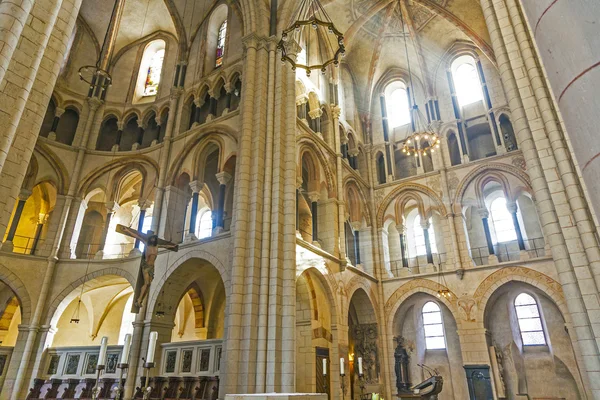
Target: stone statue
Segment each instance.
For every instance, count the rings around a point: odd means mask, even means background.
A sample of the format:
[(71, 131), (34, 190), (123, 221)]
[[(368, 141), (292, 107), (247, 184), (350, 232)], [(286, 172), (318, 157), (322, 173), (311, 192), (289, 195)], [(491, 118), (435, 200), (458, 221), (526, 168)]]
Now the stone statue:
[(152, 231), (148, 231), (147, 233), (143, 233), (131, 228), (119, 224), (116, 228), (116, 232), (137, 239), (145, 245), (141, 260), (134, 296), (135, 300), (132, 306), (132, 313), (138, 313), (145, 304), (150, 286), (154, 277), (154, 272), (155, 262), (158, 255), (158, 249), (162, 247), (172, 251), (178, 252), (178, 245), (161, 239)]

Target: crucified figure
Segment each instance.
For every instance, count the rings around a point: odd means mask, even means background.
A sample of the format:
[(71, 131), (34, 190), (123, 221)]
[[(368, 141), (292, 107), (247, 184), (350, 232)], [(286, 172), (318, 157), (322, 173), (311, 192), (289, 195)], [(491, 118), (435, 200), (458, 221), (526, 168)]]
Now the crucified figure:
[(145, 233), (140, 232), (134, 229), (121, 225), (117, 225), (116, 232), (136, 239), (145, 244), (144, 250), (140, 264), (140, 268), (135, 290), (135, 300), (132, 308), (132, 312), (137, 313), (145, 304), (150, 286), (154, 277), (154, 272), (155, 262), (158, 255), (158, 248), (165, 248), (177, 252), (178, 250), (178, 245), (161, 239), (152, 231)]

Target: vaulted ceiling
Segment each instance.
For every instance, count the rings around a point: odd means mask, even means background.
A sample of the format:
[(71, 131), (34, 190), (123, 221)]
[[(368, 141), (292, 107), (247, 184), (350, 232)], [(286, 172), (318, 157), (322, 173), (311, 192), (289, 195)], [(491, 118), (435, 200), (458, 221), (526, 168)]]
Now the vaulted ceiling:
[[(435, 86), (434, 77), (441, 60), (455, 42), (471, 42), (489, 57), (493, 58), (489, 43), (489, 37), (480, 5), (479, 0), (321, 0), (331, 18), (341, 31), (345, 32), (347, 55), (344, 61), (352, 73), (358, 92), (369, 98), (374, 86), (386, 72), (394, 68), (406, 70), (407, 64), (402, 23), (404, 19), (408, 34), (408, 52), (414, 73), (428, 90)], [(127, 0), (117, 41), (116, 51), (157, 31), (169, 33), (187, 46), (200, 25), (218, 3), (218, 0)], [(96, 38), (98, 45), (102, 44), (114, 1), (83, 0), (80, 19)], [(279, 0), (281, 11), (285, 8), (286, 2), (298, 0)]]

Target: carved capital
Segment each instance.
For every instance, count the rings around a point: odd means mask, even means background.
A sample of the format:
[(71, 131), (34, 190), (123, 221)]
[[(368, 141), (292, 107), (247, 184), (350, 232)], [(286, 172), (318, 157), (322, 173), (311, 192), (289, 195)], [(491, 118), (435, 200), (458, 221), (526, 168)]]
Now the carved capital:
[(480, 207), (482, 208), (478, 208), (477, 211), (481, 218), (488, 218), (489, 216), (489, 211), (484, 207)]
[(55, 111), (55, 117), (59, 117), (59, 118), (64, 114), (66, 110), (61, 108), (56, 108)]
[(141, 199), (138, 201), (138, 205), (140, 209), (141, 210), (146, 210), (152, 206), (153, 202), (147, 199)]
[(509, 213), (514, 214), (516, 214), (518, 209), (517, 203), (515, 202), (508, 202), (507, 200), (506, 205), (506, 207)]
[(314, 120), (320, 118), (323, 114), (323, 113), (322, 109), (319, 108), (308, 112), (310, 118)]
[(231, 174), (230, 174), (227, 172), (223, 171), (216, 174), (216, 178), (221, 185), (227, 185), (232, 178)]
[(106, 208), (108, 213), (114, 213), (118, 211), (120, 207), (120, 206), (117, 202), (113, 201), (109, 201), (111, 202), (106, 202), (105, 205)]
[(331, 107), (331, 113), (333, 118), (335, 119), (339, 119), (341, 114), (341, 109), (338, 105), (334, 105), (336, 106)]
[(311, 203), (316, 202), (318, 202), (320, 197), (320, 193), (315, 191), (316, 192), (309, 192), (308, 194), (309, 200), (310, 198)]
[(193, 193), (199, 193), (203, 188), (205, 184), (205, 183), (204, 183), (197, 180), (190, 182), (190, 187)]
[(19, 192), (18, 199), (21, 201), (25, 201), (31, 196), (32, 192), (31, 190), (25, 189), (21, 189), (20, 194)]

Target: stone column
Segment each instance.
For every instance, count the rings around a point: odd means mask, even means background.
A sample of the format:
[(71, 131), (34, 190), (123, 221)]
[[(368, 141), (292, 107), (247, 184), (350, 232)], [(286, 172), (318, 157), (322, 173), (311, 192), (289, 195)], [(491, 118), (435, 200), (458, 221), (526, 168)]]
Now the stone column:
[(361, 223), (359, 222), (355, 222), (351, 224), (353, 231), (354, 235), (354, 242), (356, 265), (354, 266), (358, 267), (361, 263), (360, 241), (360, 229)]
[(314, 110), (309, 111), (309, 116), (314, 122), (315, 129), (315, 133), (319, 136), (322, 137), (321, 128), (321, 123), (320, 119), (323, 113), (321, 109), (319, 108)]
[(192, 125), (192, 127), (196, 126), (200, 124), (200, 108), (205, 104), (204, 99), (196, 98), (195, 97), (194, 102), (194, 103), (196, 107), (194, 117), (194, 122)]
[(488, 261), (489, 264), (493, 264), (498, 263), (498, 259), (495, 254), (494, 245), (492, 240), (491, 233), (489, 226), (489, 211), (485, 208), (478, 208), (478, 212), (482, 220), (487, 245), (489, 254)]
[(209, 91), (210, 98), (209, 109), (209, 113), (207, 117), (207, 122), (211, 121), (212, 120), (217, 117), (216, 112), (217, 114), (217, 98), (216, 98), (214, 93), (210, 92)]
[(399, 234), (400, 239), (401, 255), (402, 264), (403, 268), (409, 268), (406, 245), (406, 240), (405, 225), (403, 224), (397, 224), (396, 228)]
[(118, 132), (117, 130), (117, 135), (115, 140), (115, 144), (113, 146), (111, 150), (112, 151), (114, 152), (119, 151), (122, 138), (122, 136), (124, 128), (124, 122), (122, 121), (118, 121), (117, 124)]
[(308, 125), (307, 114), (306, 105), (308, 101), (307, 97), (304, 94), (296, 99), (297, 113), (297, 117), (304, 122), (304, 123)]
[(224, 230), (224, 226), (225, 198), (227, 185), (233, 177), (229, 173), (222, 171), (224, 172), (217, 173), (216, 177), (220, 184), (219, 191), (217, 211), (216, 230), (216, 234), (220, 233)]
[(86, 201), (79, 198), (72, 198), (67, 219), (63, 231), (63, 236), (59, 253), (58, 252), (58, 257), (62, 259), (70, 259), (76, 257), (76, 251), (77, 243), (85, 214), (85, 212), (88, 206)]
[(46, 214), (40, 214), (36, 228), (34, 239), (31, 249), (30, 253), (31, 255), (35, 255), (39, 242), (41, 236), (42, 230), (48, 219), (48, 215)]
[(433, 264), (433, 257), (430, 239), (429, 234), (429, 228), (430, 224), (428, 220), (427, 220), (423, 218), (421, 220), (421, 226), (423, 230), (424, 239), (426, 250), (427, 263), (429, 264)]
[(336, 155), (336, 175), (337, 179), (336, 186), (336, 194), (338, 205), (338, 236), (337, 234), (339, 249), (339, 257), (342, 261), (347, 259), (345, 241), (344, 220), (345, 222), (345, 209), (343, 189), (343, 168), (342, 164), (343, 154), (342, 150), (343, 150), (342, 138), (340, 136), (339, 123), (339, 119), (341, 111), (340, 106), (335, 105), (330, 109), (332, 110), (333, 126), (335, 148), (339, 150)]
[(522, 232), (518, 218), (517, 213), (518, 207), (516, 202), (507, 202), (506, 205), (508, 212), (511, 214), (515, 231), (516, 232), (518, 244), (521, 251), (525, 251), (526, 250)]
[(1, 250), (5, 252), (12, 252), (14, 249), (13, 241), (15, 236), (26, 201), (31, 196), (32, 192), (28, 190), (22, 189), (19, 195), (17, 204), (8, 233), (6, 240), (2, 245)]
[(51, 130), (48, 135), (48, 139), (52, 140), (56, 140), (56, 130), (60, 121), (61, 116), (64, 114), (65, 110), (60, 108), (56, 108), (55, 112), (55, 116), (52, 125)]
[(199, 194), (203, 187), (204, 187), (204, 183), (195, 180), (195, 181), (190, 182), (190, 187), (192, 191), (192, 203), (190, 213), (189, 229), (189, 233), (186, 237), (186, 240), (197, 240), (196, 230), (199, 199)]
[(143, 120), (139, 120), (137, 121), (138, 125), (138, 132), (136, 141), (137, 142), (132, 145), (132, 150), (136, 150), (142, 146), (144, 134), (145, 133), (146, 125)]
[(357, 148), (350, 150), (348, 153), (350, 166), (355, 170), (358, 170), (358, 156), (359, 152)]
[(95, 257), (97, 259), (102, 259), (104, 256), (104, 250), (109, 229), (112, 218), (114, 214), (120, 207), (118, 203), (112, 201), (105, 204), (107, 211), (105, 222), (102, 234), (100, 243), (99, 250)]
[[(140, 209), (138, 220), (138, 224), (137, 228), (138, 232), (142, 232), (147, 210), (147, 209), (151, 207), (152, 203), (150, 201), (146, 200), (140, 199), (138, 203), (138, 205)], [(135, 242), (134, 249), (139, 249), (140, 245), (140, 240), (136, 238)]]
[[(600, 143), (597, 139), (597, 122), (595, 116), (600, 114), (600, 100), (597, 95), (600, 91), (600, 37), (597, 24), (591, 23), (590, 18), (597, 20), (600, 13), (600, 4), (595, 1), (584, 0), (552, 1), (521, 0), (522, 12), (529, 23), (529, 36), (537, 45), (537, 54), (541, 60), (559, 109), (563, 117), (574, 155), (579, 165), (589, 193), (589, 198), (597, 215), (600, 214), (600, 151)], [(569, 27), (568, 31), (558, 27)], [(511, 12), (513, 7), (508, 7)]]
[(159, 166), (160, 164), (158, 182), (155, 192), (152, 226), (151, 229), (155, 232), (159, 233), (159, 225), (161, 218), (163, 202), (165, 190), (165, 182), (168, 171), (168, 164), (172, 140), (172, 135), (176, 120), (177, 111), (181, 90), (176, 88), (172, 88), (170, 96), (169, 111), (164, 139), (164, 148), (160, 153)]
[(318, 192), (312, 192), (308, 194), (308, 196), (311, 203), (312, 225), (312, 243), (320, 247), (318, 240), (318, 203), (320, 196)]
[(0, 13), (3, 17), (2, 24), (3, 28), (0, 32), (0, 48), (2, 48), (2, 52), (0, 56), (0, 83), (2, 83), (15, 49), (16, 49), (24, 27), (26, 25), (28, 16), (35, 1), (31, 0), (22, 1), (16, 0), (7, 0), (0, 2)]

